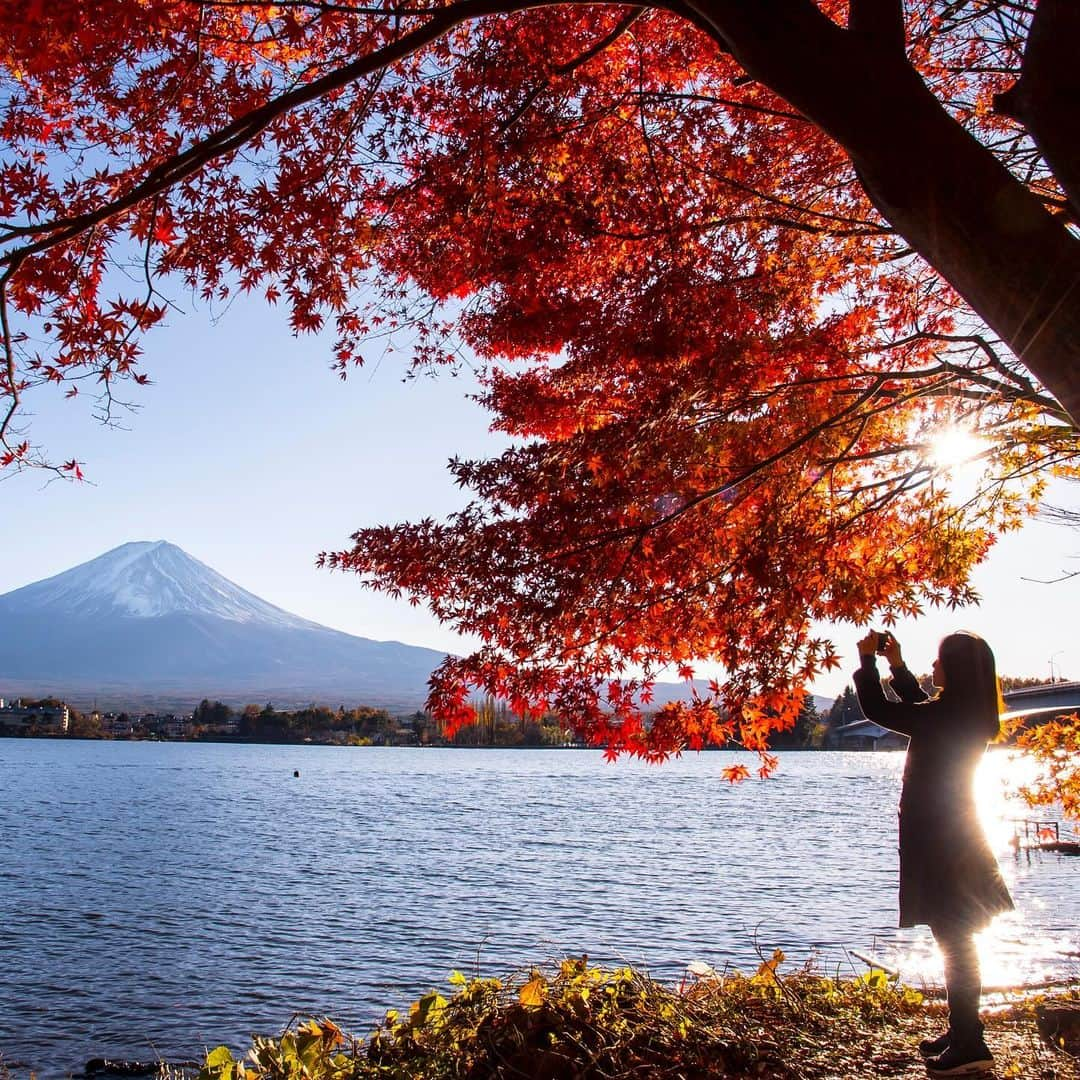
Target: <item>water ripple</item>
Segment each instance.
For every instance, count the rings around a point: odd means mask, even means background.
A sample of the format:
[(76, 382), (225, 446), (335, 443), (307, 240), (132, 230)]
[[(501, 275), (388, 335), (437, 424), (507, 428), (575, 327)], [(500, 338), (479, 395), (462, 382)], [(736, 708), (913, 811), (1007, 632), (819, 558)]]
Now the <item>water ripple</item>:
[[(927, 933), (895, 930), (896, 849), (895, 812), (902, 755), (786, 754), (777, 780), (728, 786), (719, 775), (730, 755), (691, 756), (658, 769), (629, 761), (608, 765), (595, 753), (350, 749), (125, 743), (71, 743), (0, 739), (0, 767), (7, 783), (0, 807), (0, 937), (5, 969), (0, 985), (0, 1052), (50, 1079), (96, 1056), (186, 1058), (220, 1042), (244, 1048), (253, 1032), (275, 1032), (295, 1013), (328, 1014), (362, 1034), (382, 1013), (443, 982), (452, 969), (501, 975), (546, 957), (585, 953), (601, 964), (632, 962), (675, 981), (691, 959), (747, 970), (779, 946), (798, 964), (812, 955), (825, 970), (855, 970), (845, 950), (875, 951), (916, 979), (939, 977)], [(1029, 979), (1076, 973), (1080, 956), (1076, 867), (1061, 859), (1014, 860), (999, 829), (1004, 872), (1018, 905), (983, 944), (989, 970)]]

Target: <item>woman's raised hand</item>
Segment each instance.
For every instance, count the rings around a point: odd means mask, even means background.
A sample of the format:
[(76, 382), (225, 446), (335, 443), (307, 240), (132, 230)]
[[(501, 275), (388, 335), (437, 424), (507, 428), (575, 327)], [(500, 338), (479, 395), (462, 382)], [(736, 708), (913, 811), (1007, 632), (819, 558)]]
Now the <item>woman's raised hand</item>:
[(896, 668), (902, 666), (903, 662), (900, 645), (891, 632), (886, 632), (886, 641), (884, 646), (881, 651), (891, 667)]
[(879, 643), (879, 632), (870, 629), (858, 642), (859, 656), (875, 655), (879, 653), (885, 657), (891, 667), (900, 667), (903, 663), (900, 644), (891, 632), (884, 632), (884, 645)]

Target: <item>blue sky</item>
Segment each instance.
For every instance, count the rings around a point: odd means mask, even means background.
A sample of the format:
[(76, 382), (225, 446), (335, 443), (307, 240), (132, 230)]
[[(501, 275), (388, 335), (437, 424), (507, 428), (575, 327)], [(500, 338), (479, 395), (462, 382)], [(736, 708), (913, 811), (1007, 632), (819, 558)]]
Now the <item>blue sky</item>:
[[(450, 456), (484, 456), (504, 445), (488, 431), (488, 416), (466, 396), (474, 387), (468, 374), (404, 380), (405, 356), (388, 355), (352, 373), (344, 384), (328, 367), (328, 343), (315, 337), (292, 338), (282, 313), (254, 299), (237, 301), (215, 324), (206, 313), (175, 314), (146, 340), (145, 368), (155, 385), (137, 392), (142, 409), (123, 418), (126, 430), (106, 430), (88, 416), (89, 401), (42, 394), (34, 402), (33, 435), (57, 457), (84, 460), (87, 484), (47, 483), (41, 474), (26, 473), (0, 483), (0, 511), (3, 521), (0, 593), (55, 574), (129, 540), (169, 540), (271, 603), (324, 624), (358, 635), (456, 651), (468, 646), (423, 610), (364, 591), (352, 576), (319, 571), (313, 566), (319, 550), (347, 547), (350, 534), (364, 525), (443, 516), (464, 502), (445, 469)], [(1054, 585), (1034, 584), (1024, 578), (1053, 578), (1080, 566), (1080, 532), (1036, 522), (1003, 539), (976, 579), (984, 601), (979, 609), (937, 612), (896, 629), (914, 669), (927, 670), (939, 637), (962, 626), (983, 633), (995, 648), (1001, 672), (1048, 676), (1051, 658), (1056, 671), (1080, 678), (1080, 636), (1076, 630), (1080, 577)], [(814, 689), (831, 696), (845, 685), (849, 665), (843, 672), (823, 678)], [(855, 628), (833, 629), (840, 650), (854, 653)], [(1076, 498), (1074, 485), (1057, 493), (1059, 501)]]

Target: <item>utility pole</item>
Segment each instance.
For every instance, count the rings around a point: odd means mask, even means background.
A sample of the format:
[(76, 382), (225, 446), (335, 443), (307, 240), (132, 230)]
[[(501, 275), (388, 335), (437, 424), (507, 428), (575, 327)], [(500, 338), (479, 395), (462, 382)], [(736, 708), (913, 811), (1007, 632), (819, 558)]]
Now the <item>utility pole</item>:
[(1052, 654), (1049, 659), (1050, 675), (1050, 683), (1053, 684), (1057, 681), (1055, 675), (1054, 661), (1056, 657), (1062, 654), (1065, 650), (1060, 650)]

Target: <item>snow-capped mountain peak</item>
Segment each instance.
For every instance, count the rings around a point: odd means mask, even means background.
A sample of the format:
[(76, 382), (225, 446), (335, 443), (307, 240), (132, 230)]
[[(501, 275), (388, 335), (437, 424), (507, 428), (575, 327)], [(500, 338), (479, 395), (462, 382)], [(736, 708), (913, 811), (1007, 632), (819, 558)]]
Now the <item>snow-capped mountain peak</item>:
[(282, 610), (248, 592), (171, 543), (161, 540), (127, 543), (60, 574), (0, 596), (0, 604), (11, 613), (23, 610), (48, 610), (62, 616), (99, 617), (105, 615), (151, 618), (180, 613), (211, 615), (231, 621), (310, 629), (318, 625)]

